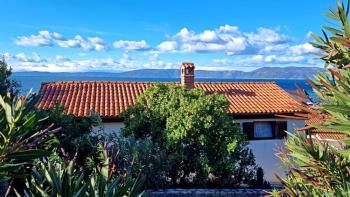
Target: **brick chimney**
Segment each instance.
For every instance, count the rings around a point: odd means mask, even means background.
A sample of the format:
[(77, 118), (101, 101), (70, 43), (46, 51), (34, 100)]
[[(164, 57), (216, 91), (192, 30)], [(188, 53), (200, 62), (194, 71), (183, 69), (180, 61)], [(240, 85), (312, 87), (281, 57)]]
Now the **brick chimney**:
[(185, 87), (186, 88), (190, 89), (194, 88), (194, 71), (195, 67), (193, 63), (189, 62), (183, 62), (181, 65), (181, 85)]

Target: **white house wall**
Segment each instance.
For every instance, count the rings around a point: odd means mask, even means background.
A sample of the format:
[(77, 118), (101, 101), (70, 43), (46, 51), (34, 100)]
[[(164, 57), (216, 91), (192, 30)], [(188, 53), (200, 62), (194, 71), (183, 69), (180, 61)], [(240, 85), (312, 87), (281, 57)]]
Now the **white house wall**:
[[(252, 150), (256, 160), (256, 163), (263, 168), (265, 177), (265, 179), (271, 183), (278, 183), (273, 173), (276, 173), (281, 176), (285, 175), (285, 169), (281, 168), (280, 162), (279, 158), (275, 154), (277, 147), (283, 147), (284, 143), (284, 139), (266, 139), (264, 140), (253, 140), (249, 141), (249, 145)], [(290, 132), (294, 132), (296, 128), (300, 128), (305, 126), (304, 120), (282, 119), (240, 119), (236, 120), (242, 127), (242, 123), (246, 122), (265, 121), (287, 121), (287, 130)]]
[(107, 134), (118, 133), (116, 134), (120, 133), (121, 129), (124, 128), (124, 123), (122, 122), (107, 122), (109, 123), (104, 122), (104, 123), (101, 124), (103, 125), (95, 126), (93, 128), (93, 132), (103, 132)]

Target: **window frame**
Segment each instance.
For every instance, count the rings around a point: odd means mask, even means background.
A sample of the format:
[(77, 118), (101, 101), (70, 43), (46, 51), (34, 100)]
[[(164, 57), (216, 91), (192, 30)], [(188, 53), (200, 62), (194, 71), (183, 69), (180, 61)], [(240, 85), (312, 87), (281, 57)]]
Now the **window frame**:
[[(283, 120), (277, 120), (275, 121), (254, 121), (248, 122), (250, 121), (244, 122), (242, 124), (242, 131), (246, 134), (247, 140), (251, 141), (254, 140), (264, 140), (279, 139), (283, 139), (287, 137), (287, 133), (283, 132), (287, 130), (288, 122), (289, 121)], [(255, 123), (257, 123), (258, 122), (268, 122), (271, 124), (272, 130), (272, 137), (255, 137)]]
[[(275, 139), (275, 126), (272, 121), (254, 121), (253, 124), (253, 129), (254, 127), (253, 134), (253, 139), (258, 140), (271, 139)], [(258, 123), (266, 123), (270, 124), (271, 130), (271, 135), (273, 136), (269, 137), (257, 137), (255, 136), (256, 132), (255, 134), (256, 124)]]

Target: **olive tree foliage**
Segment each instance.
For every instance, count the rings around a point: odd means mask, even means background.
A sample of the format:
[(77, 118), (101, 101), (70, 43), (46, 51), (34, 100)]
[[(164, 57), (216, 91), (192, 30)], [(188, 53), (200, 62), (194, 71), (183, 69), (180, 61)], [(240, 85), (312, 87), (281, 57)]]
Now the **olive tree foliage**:
[(10, 77), (12, 73), (12, 71), (8, 66), (4, 58), (1, 60), (0, 61), (0, 95), (4, 97), (5, 96), (9, 93), (12, 97), (18, 94), (19, 92), (19, 85), (17, 81), (10, 79)]
[[(337, 8), (330, 8), (329, 12), (324, 15), (338, 24), (334, 26), (324, 26), (323, 32), (323, 36), (312, 35), (316, 41), (311, 44), (320, 50), (319, 57), (324, 61), (327, 72), (317, 74), (312, 81), (309, 82), (318, 98), (311, 98), (300, 89), (295, 93), (299, 97), (300, 103), (298, 107), (308, 112), (310, 117), (320, 118), (320, 123), (304, 128), (306, 132), (293, 135), (291, 134), (285, 144), (287, 151), (280, 151), (277, 153), (289, 170), (288, 176), (284, 178), (277, 176), (286, 189), (272, 193), (276, 196), (350, 196), (350, 129), (350, 54), (350, 28), (348, 19), (349, 7), (349, 1), (346, 5), (337, 0)], [(311, 137), (308, 132), (311, 127), (319, 129), (331, 131), (335, 131), (344, 136), (349, 136), (339, 141), (344, 145), (336, 147), (328, 143)], [(307, 101), (311, 101), (317, 103), (313, 106), (307, 105)]]
[(135, 105), (127, 109), (123, 114), (125, 126), (123, 134), (134, 139), (138, 150), (135, 157), (143, 172), (147, 177), (148, 187), (235, 187), (243, 183), (250, 183), (256, 174), (256, 169), (254, 157), (244, 141), (244, 136), (239, 127), (231, 117), (227, 115), (228, 102), (225, 96), (216, 94), (206, 95), (202, 90), (194, 89), (188, 89), (172, 84), (158, 84), (149, 88), (143, 95), (139, 96)]

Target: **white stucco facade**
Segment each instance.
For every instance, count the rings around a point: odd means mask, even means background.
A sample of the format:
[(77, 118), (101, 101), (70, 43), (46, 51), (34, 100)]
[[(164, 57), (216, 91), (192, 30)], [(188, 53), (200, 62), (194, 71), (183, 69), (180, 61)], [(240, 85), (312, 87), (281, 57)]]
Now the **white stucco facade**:
[[(277, 180), (275, 179), (274, 172), (281, 176), (285, 175), (284, 169), (280, 165), (280, 161), (275, 154), (276, 150), (276, 147), (283, 147), (284, 143), (284, 139), (262, 139), (260, 140), (253, 140), (249, 141), (249, 146), (252, 150), (256, 160), (257, 165), (263, 168), (265, 177), (265, 179), (271, 183), (277, 183)], [(304, 120), (282, 119), (238, 119), (236, 120), (241, 126), (245, 122), (270, 121), (287, 121), (287, 130), (290, 132), (294, 132), (296, 128), (300, 128), (305, 126)], [(108, 134), (115, 133), (119, 134), (124, 125), (122, 122), (110, 122), (104, 123), (100, 126), (96, 126), (92, 129), (95, 131), (102, 131)]]
[(119, 134), (122, 128), (124, 128), (124, 123), (122, 122), (103, 122), (102, 125), (97, 126), (93, 126), (93, 132), (103, 132), (107, 134), (111, 134), (114, 133)]
[[(256, 160), (257, 165), (263, 168), (265, 177), (265, 179), (271, 183), (278, 183), (273, 173), (276, 173), (281, 176), (285, 175), (285, 170), (281, 167), (279, 158), (275, 155), (277, 147), (283, 147), (284, 143), (284, 139), (262, 139), (260, 140), (250, 140), (249, 145), (252, 150)], [(301, 128), (305, 126), (304, 120), (284, 119), (239, 119), (235, 120), (241, 125), (245, 122), (270, 121), (287, 121), (287, 128), (288, 132), (294, 132), (296, 128)]]

